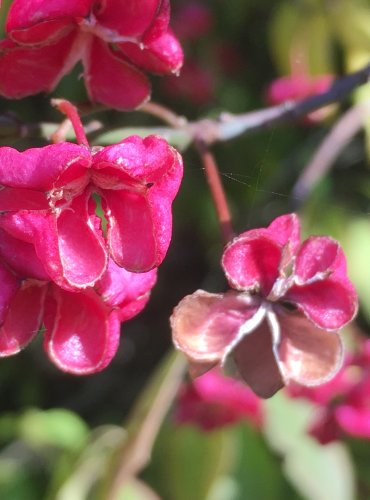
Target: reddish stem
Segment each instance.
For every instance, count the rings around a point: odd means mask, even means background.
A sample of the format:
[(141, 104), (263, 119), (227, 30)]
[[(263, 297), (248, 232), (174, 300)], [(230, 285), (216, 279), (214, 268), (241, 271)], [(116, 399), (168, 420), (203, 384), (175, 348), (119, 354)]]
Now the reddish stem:
[(226, 197), (217, 165), (214, 157), (205, 143), (201, 141), (197, 141), (197, 147), (203, 163), (208, 184), (209, 185), (212, 197), (216, 210), (223, 242), (226, 244), (234, 237), (234, 233), (232, 225), (232, 220)]
[(89, 147), (89, 143), (87, 139), (83, 125), (77, 109), (72, 103), (66, 100), (62, 99), (52, 99), (51, 101), (52, 105), (56, 107), (59, 111), (65, 114), (72, 124), (76, 137), (78, 143), (87, 147)]

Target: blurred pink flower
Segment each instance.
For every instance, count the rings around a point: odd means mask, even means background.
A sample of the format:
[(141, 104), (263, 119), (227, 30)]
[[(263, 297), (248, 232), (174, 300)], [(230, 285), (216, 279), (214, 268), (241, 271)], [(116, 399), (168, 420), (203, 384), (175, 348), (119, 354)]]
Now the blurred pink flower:
[(300, 388), (296, 386), (288, 386), (288, 393), (294, 397), (300, 397), (311, 400), (316, 405), (316, 412), (309, 428), (309, 433), (323, 445), (347, 436), (370, 439), (370, 369), (369, 356), (370, 340), (365, 340), (360, 347), (360, 352), (352, 356), (346, 361), (345, 365), (334, 379), (320, 388)]
[(225, 377), (216, 370), (212, 370), (192, 381), (184, 384), (180, 392), (176, 406), (175, 415), (177, 422), (184, 424), (190, 423), (199, 426), (202, 430), (209, 431), (228, 425), (234, 424), (244, 420), (251, 422), (254, 426), (262, 426), (263, 414), (262, 402), (250, 389), (240, 382)]
[(206, 35), (211, 29), (213, 27), (214, 21), (212, 10), (206, 5), (198, 1), (188, 1), (188, 0), (176, 10), (172, 24), (177, 36), (184, 41), (196, 40)]
[(215, 95), (215, 79), (210, 71), (194, 60), (188, 59), (185, 63), (179, 76), (171, 76), (162, 82), (162, 87), (167, 95), (173, 98), (179, 98), (187, 101), (194, 105), (199, 106), (209, 104)]
[[(334, 75), (322, 75), (313, 77), (305, 74), (285, 76), (273, 81), (268, 87), (266, 93), (266, 100), (271, 105), (277, 105), (289, 101), (299, 101), (314, 95), (322, 93), (328, 90), (332, 84), (334, 79)], [(315, 123), (324, 119), (330, 114), (330, 107), (326, 106), (307, 115), (307, 123)]]

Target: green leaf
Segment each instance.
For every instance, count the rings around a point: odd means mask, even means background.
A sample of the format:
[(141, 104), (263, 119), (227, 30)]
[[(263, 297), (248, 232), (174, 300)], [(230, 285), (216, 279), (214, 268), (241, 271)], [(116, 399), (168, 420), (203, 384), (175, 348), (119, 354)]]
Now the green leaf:
[(158, 134), (168, 141), (171, 145), (177, 148), (181, 151), (185, 150), (189, 146), (192, 141), (192, 136), (184, 130), (167, 127), (147, 127), (127, 128), (125, 127), (98, 134), (94, 139), (93, 143), (97, 145), (107, 145), (116, 143), (132, 135), (138, 135), (142, 137), (145, 137), (152, 134)]
[(137, 480), (133, 479), (124, 485), (117, 495), (117, 500), (160, 500), (156, 493), (152, 490), (144, 483)]
[(296, 498), (295, 493), (288, 484), (283, 474), (280, 460), (267, 445), (261, 434), (247, 425), (242, 425), (237, 430), (237, 440), (239, 451), (239, 459), (235, 474), (239, 490), (237, 500), (244, 500), (245, 498), (256, 499), (283, 500), (287, 498), (293, 500)]
[(106, 469), (107, 463), (113, 451), (124, 438), (124, 431), (121, 427), (115, 426), (104, 426), (96, 428), (92, 431), (86, 444), (83, 448), (74, 452), (67, 451), (60, 458), (53, 470), (53, 475), (49, 485), (47, 499), (54, 500), (83, 500), (94, 498), (93, 494)]
[(9, 467), (5, 460), (1, 459), (0, 462), (0, 466), (2, 473), (0, 479), (0, 498), (3, 500), (39, 500), (42, 498), (44, 483), (44, 479), (39, 471), (32, 471), (32, 467), (26, 467), (25, 464), (14, 465)]
[(370, 223), (368, 218), (362, 217), (358, 218), (353, 218), (350, 224), (346, 225), (342, 242), (345, 253), (347, 257), (349, 275), (355, 286), (359, 294), (361, 309), (370, 323), (370, 271), (369, 260), (370, 238)]
[(312, 406), (308, 403), (290, 399), (281, 392), (266, 403), (266, 409), (267, 417), (265, 429), (266, 436), (272, 447), (282, 455), (284, 462), (283, 467), (287, 477), (306, 500), (325, 500), (329, 499), (342, 500), (355, 500), (355, 484), (353, 467), (346, 448), (342, 443), (334, 443), (324, 446), (320, 445), (305, 432), (312, 416)]
[(207, 499), (218, 479), (225, 476), (234, 461), (232, 456), (233, 434), (232, 429), (223, 429), (211, 432), (204, 432), (193, 426), (185, 425), (177, 425), (172, 422), (168, 422), (163, 427), (156, 443), (153, 454), (153, 460), (144, 474), (144, 478), (158, 491), (163, 499), (174, 500), (203, 500)]
[(327, 20), (318, 4), (312, 1), (310, 6), (305, 2), (283, 2), (278, 7), (270, 25), (270, 43), (271, 51), (279, 73), (286, 75), (297, 69), (310, 74), (316, 74), (333, 73), (332, 42)]
[[(353, 94), (355, 104), (362, 105), (364, 108), (363, 117), (363, 125), (365, 133), (365, 141), (367, 157), (370, 162), (370, 83), (366, 84), (362, 85), (355, 90)], [(358, 49), (351, 48), (346, 50), (346, 64), (349, 72), (353, 72), (365, 67), (370, 62), (370, 54), (369, 45), (365, 49), (356, 48)]]
[(80, 447), (83, 442), (86, 438), (88, 433), (88, 428), (82, 419), (75, 414), (67, 410), (61, 409), (55, 409), (44, 411), (32, 409), (27, 411), (20, 417), (18, 425), (19, 433), (20, 437), (30, 444), (37, 446), (51, 445), (71, 450)]
[(339, 43), (348, 49), (360, 49), (367, 50), (370, 43), (370, 10), (368, 2), (363, 2), (358, 0), (344, 1), (342, 0), (337, 3), (336, 7), (331, 10), (330, 20), (332, 28), (337, 36)]

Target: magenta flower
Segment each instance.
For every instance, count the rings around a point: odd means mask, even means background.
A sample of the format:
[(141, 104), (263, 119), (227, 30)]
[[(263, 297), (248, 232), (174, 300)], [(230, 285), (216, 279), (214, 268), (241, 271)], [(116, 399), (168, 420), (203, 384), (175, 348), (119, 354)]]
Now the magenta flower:
[(82, 61), (86, 88), (91, 100), (122, 110), (135, 108), (150, 98), (150, 84), (143, 71), (161, 74), (178, 72), (182, 64), (183, 55), (180, 45), (168, 27), (170, 9), (169, 0), (127, 0), (123, 2), (116, 0), (13, 0), (6, 23), (7, 39), (0, 42), (0, 70), (2, 77), (0, 84), (0, 93), (9, 98), (19, 98), (40, 92), (53, 90), (60, 80), (78, 61)]
[[(146, 272), (162, 263), (170, 242), (172, 221), (171, 205), (180, 185), (182, 174), (182, 164), (180, 155), (160, 137), (152, 136), (142, 139), (136, 136), (132, 136), (115, 145), (97, 149), (70, 143), (62, 143), (20, 152), (8, 147), (0, 148), (0, 184), (4, 187), (0, 192), (0, 228), (13, 238), (33, 245), (37, 255), (48, 277), (67, 290), (82, 289), (93, 286), (102, 278), (108, 264), (109, 254), (120, 267), (133, 272)], [(3, 258), (12, 265), (20, 265), (14, 261), (13, 249), (11, 245), (2, 249)], [(104, 218), (103, 222), (95, 213), (97, 201), (101, 201)]]
[[(303, 73), (303, 74), (284, 76), (273, 81), (268, 87), (266, 93), (266, 99), (269, 104), (274, 105), (278, 105), (288, 101), (299, 101), (304, 99), (327, 91), (334, 81), (334, 76), (329, 74), (326, 75), (312, 76)], [(316, 123), (326, 118), (330, 115), (332, 109), (329, 105), (325, 107), (308, 114), (305, 121), (308, 123)]]
[(119, 343), (121, 322), (133, 318), (143, 309), (149, 298), (150, 292), (156, 281), (156, 270), (152, 270), (146, 273), (131, 273), (110, 262), (107, 270), (102, 279), (96, 285), (94, 289), (88, 289), (78, 293), (64, 290), (53, 284), (49, 286), (45, 307), (44, 322), (46, 330), (44, 336), (44, 348), (52, 362), (59, 368), (64, 371), (79, 375), (86, 375), (103, 370), (110, 362), (116, 353)]
[(205, 105), (213, 99), (215, 94), (215, 80), (214, 76), (203, 64), (199, 64), (196, 60), (188, 59), (183, 66), (181, 74), (178, 77), (172, 76), (166, 79), (162, 83), (162, 87), (166, 94), (167, 95), (175, 99), (181, 99), (190, 103), (196, 106), (200, 106)]
[(368, 370), (364, 373), (363, 373), (360, 381), (354, 386), (352, 390), (348, 392), (342, 404), (337, 405), (333, 410), (335, 418), (343, 433), (351, 436), (370, 439), (370, 374)]
[(267, 98), (271, 104), (279, 104), (289, 100), (298, 101), (313, 95), (327, 91), (333, 82), (335, 76), (331, 75), (322, 75), (314, 77), (304, 74), (281, 77), (273, 81), (268, 88), (267, 93)]
[(370, 355), (370, 341), (366, 340), (360, 344), (360, 352), (348, 358), (343, 368), (332, 381), (319, 388), (301, 388), (294, 385), (288, 387), (288, 391), (291, 396), (308, 399), (315, 404), (316, 412), (309, 428), (309, 433), (322, 444), (326, 444), (335, 440), (339, 440), (346, 436), (370, 439), (370, 433)]
[(333, 441), (342, 439), (346, 436), (361, 438), (370, 439), (370, 374), (367, 368), (354, 376), (357, 372), (347, 373), (347, 378), (352, 377), (351, 383), (347, 390), (332, 392), (332, 398), (324, 405), (318, 405), (312, 421), (308, 430), (310, 435), (314, 437), (320, 444), (327, 444)]
[(50, 282), (41, 262), (37, 257), (32, 244), (14, 238), (1, 230), (0, 255), (6, 254), (9, 263), (10, 250), (12, 249), (17, 270), (11, 269), (8, 264), (0, 261), (1, 290), (0, 303), (0, 358), (16, 354), (30, 342), (44, 324), (44, 348), (52, 362), (62, 370), (75, 374), (84, 375), (98, 372), (107, 366), (115, 354), (119, 343), (121, 321), (125, 321), (137, 315), (144, 307), (149, 298), (150, 291), (156, 280), (156, 269), (144, 273), (131, 273), (117, 266), (110, 261), (106, 272), (95, 288), (73, 293), (62, 289)]
[(247, 387), (238, 381), (223, 376), (216, 370), (212, 370), (199, 377), (191, 383), (185, 383), (180, 392), (176, 406), (175, 415), (176, 421), (181, 424), (192, 424), (196, 425), (205, 431), (209, 431), (246, 420), (258, 427), (262, 425), (263, 415), (261, 400)]
[(309, 386), (321, 384), (330, 379), (337, 373), (342, 363), (342, 342), (336, 331), (352, 319), (357, 311), (357, 295), (346, 274), (345, 257), (338, 243), (330, 238), (314, 236), (300, 244), (298, 217), (294, 214), (276, 218), (268, 228), (248, 231), (236, 238), (226, 247), (222, 259), (222, 266), (232, 289), (224, 294), (213, 294), (200, 290), (184, 298), (176, 308), (171, 319), (174, 343), (189, 358), (191, 374), (198, 376), (218, 364), (239, 376), (261, 397), (269, 397), (291, 380)]
[(0, 298), (0, 356), (9, 356), (17, 353), (31, 341), (37, 334), (41, 325), (43, 315), (45, 294), (47, 289), (44, 283), (32, 279), (22, 280), (17, 276), (6, 266), (0, 262), (1, 293)]
[(213, 13), (210, 7), (196, 0), (189, 0), (178, 7), (175, 13), (173, 21), (173, 26), (174, 30), (181, 41), (187, 41), (196, 40), (206, 36), (215, 24)]

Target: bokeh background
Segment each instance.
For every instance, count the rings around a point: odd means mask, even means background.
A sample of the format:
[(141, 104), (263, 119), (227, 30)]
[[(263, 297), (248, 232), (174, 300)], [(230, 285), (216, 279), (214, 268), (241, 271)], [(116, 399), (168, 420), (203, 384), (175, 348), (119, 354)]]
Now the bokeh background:
[[(218, 263), (222, 252), (218, 225), (200, 161), (194, 149), (185, 148), (185, 177), (174, 207), (174, 237), (147, 309), (138, 317), (123, 325), (120, 350), (110, 366), (102, 373), (87, 377), (74, 377), (58, 371), (44, 356), (41, 337), (19, 355), (0, 361), (0, 498), (6, 500), (37, 500), (42, 499), (75, 500), (104, 498), (100, 484), (109, 474), (110, 457), (118, 442), (125, 440), (127, 422), (135, 403), (149, 385), (155, 390), (155, 375), (171, 346), (168, 316), (181, 298), (199, 288), (220, 292), (226, 285)], [(153, 78), (153, 99), (190, 119), (218, 116), (222, 112), (239, 113), (266, 107), (269, 83), (284, 75), (303, 74), (309, 78), (320, 75), (340, 76), (370, 63), (370, 2), (366, 0), (173, 0), (172, 26), (183, 44), (186, 60), (182, 77)], [(344, 438), (323, 447), (305, 433), (314, 409), (310, 403), (278, 395), (264, 404), (264, 424), (260, 430), (246, 422), (205, 433), (193, 425), (178, 425), (170, 410), (159, 432), (150, 465), (120, 493), (122, 500), (162, 499), (167, 500), (299, 500), (350, 500), (370, 498), (370, 449), (367, 439)], [(268, 224), (274, 217), (293, 210), (299, 211), (305, 234), (330, 234), (341, 242), (348, 256), (350, 275), (358, 288), (361, 306), (357, 326), (366, 337), (370, 331), (370, 212), (369, 143), (370, 120), (365, 120), (347, 144), (340, 144), (338, 157), (310, 190), (297, 191), (294, 187), (319, 146), (347, 110), (370, 99), (370, 88), (367, 84), (316, 121), (273, 127), (213, 146), (238, 232)], [(0, 142), (21, 149), (46, 143), (41, 134), (62, 118), (49, 104), (49, 96), (37, 96), (16, 101), (0, 100)], [(104, 142), (121, 139), (131, 129), (159, 126), (159, 120), (140, 112), (126, 113), (108, 111), (87, 117), (86, 122), (97, 119), (102, 125), (93, 138), (97, 144), (104, 131)], [(76, 68), (52, 94), (78, 103), (87, 100), (82, 81), (78, 78), (82, 68)], [(2, 29), (10, 0), (4, 0), (0, 13)], [(20, 139), (18, 125), (28, 132)]]

